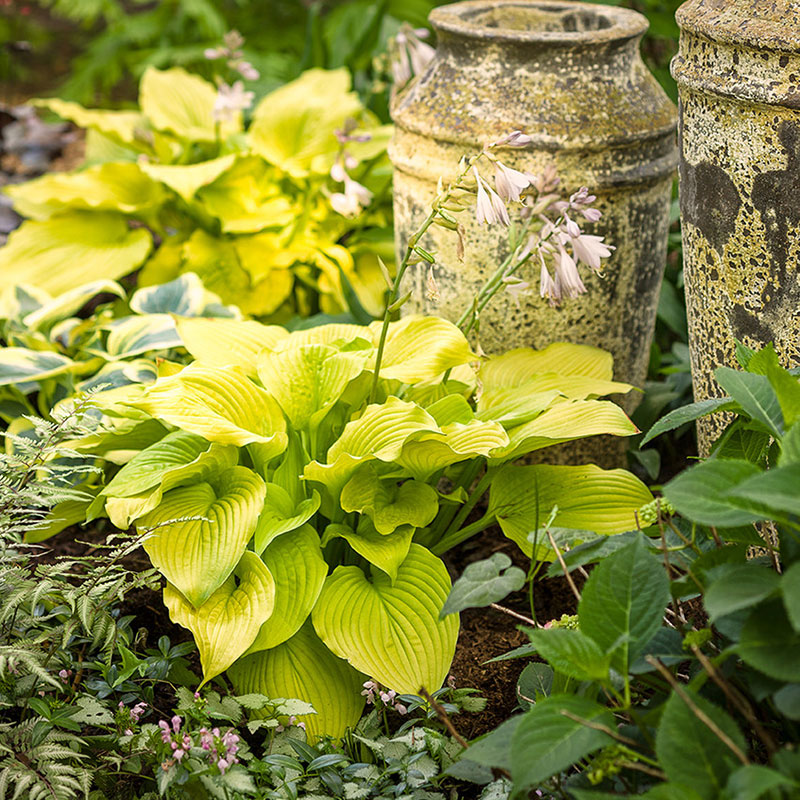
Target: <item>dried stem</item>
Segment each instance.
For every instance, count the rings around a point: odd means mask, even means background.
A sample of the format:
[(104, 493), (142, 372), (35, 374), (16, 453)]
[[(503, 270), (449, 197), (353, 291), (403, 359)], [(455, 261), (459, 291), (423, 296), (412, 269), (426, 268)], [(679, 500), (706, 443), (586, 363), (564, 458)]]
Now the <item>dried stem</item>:
[(546, 528), (546, 532), (550, 541), (551, 545), (555, 552), (560, 565), (564, 572), (566, 580), (578, 602), (581, 600), (581, 595), (574, 582), (561, 553), (550, 530)]

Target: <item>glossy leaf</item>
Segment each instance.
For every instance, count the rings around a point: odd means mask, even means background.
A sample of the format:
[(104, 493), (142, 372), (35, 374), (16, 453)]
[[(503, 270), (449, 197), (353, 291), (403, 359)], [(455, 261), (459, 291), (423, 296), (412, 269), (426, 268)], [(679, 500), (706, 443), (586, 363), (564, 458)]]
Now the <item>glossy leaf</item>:
[(407, 557), (411, 546), (414, 528), (409, 525), (402, 525), (390, 534), (381, 534), (376, 531), (368, 518), (364, 518), (359, 523), (358, 530), (354, 531), (346, 525), (336, 524), (329, 525), (325, 533), (325, 541), (338, 537), (345, 539), (353, 550), (370, 563), (386, 574), (393, 583), (396, 579), (399, 569)]
[(257, 553), (261, 554), (276, 537), (299, 528), (311, 519), (318, 509), (320, 504), (320, 498), (317, 492), (313, 491), (310, 498), (304, 499), (296, 505), (288, 493), (280, 485), (273, 483), (267, 483), (265, 502), (254, 535), (254, 548)]

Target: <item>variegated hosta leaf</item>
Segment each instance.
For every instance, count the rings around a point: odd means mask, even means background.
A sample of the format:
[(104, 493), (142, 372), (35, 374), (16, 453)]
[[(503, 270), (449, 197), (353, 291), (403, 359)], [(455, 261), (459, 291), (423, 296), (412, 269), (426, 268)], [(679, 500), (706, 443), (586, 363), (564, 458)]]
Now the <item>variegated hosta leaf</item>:
[(35, 310), (27, 314), (23, 319), (24, 325), (29, 328), (40, 328), (52, 322), (66, 318), (78, 311), (93, 297), (101, 293), (110, 293), (123, 298), (125, 297), (125, 291), (121, 285), (115, 281), (101, 279), (74, 288), (46, 302)]
[(358, 566), (338, 566), (327, 580), (312, 615), (314, 627), (322, 640), (337, 655), (346, 659), (356, 668), (397, 692), (419, 694), (422, 687), (431, 692), (439, 688), (447, 675), (454, 653), (459, 625), (457, 615), (450, 615), (439, 621), (439, 614), (452, 587), (444, 564), (421, 545), (412, 544), (394, 582), (386, 574), (373, 572), (371, 582)]
[(106, 350), (110, 358), (127, 358), (147, 352), (170, 349), (182, 346), (182, 341), (177, 331), (173, 318), (167, 314), (147, 314), (118, 318), (102, 327), (108, 331)]
[(304, 525), (298, 529), (277, 538), (267, 547), (262, 556), (275, 581), (275, 608), (271, 617), (263, 623), (256, 638), (248, 650), (247, 654), (276, 647), (295, 635), (309, 616), (316, 602), (328, 572), (328, 567), (322, 555), (319, 536), (310, 525)]
[[(449, 321), (437, 317), (411, 316), (390, 324), (380, 368), (381, 378), (395, 379), (408, 384), (414, 384), (433, 379), (450, 369), (479, 359), (472, 351), (466, 338), (460, 329)], [(370, 325), (374, 342), (378, 344), (382, 323), (376, 322)]]
[(152, 361), (145, 359), (134, 359), (130, 361), (120, 361), (107, 363), (100, 370), (91, 377), (76, 384), (76, 390), (83, 392), (94, 390), (106, 391), (133, 384), (151, 384), (155, 382), (158, 376), (156, 364)]
[(544, 373), (555, 373), (559, 375), (582, 376), (603, 381), (613, 381), (613, 358), (609, 352), (591, 346), (557, 342), (539, 351), (528, 348), (513, 349), (499, 356), (491, 357), (482, 364), (479, 374), (484, 390), (513, 388), (519, 386)]
[(212, 313), (216, 316), (234, 318), (239, 314), (236, 308), (223, 306), (219, 296), (207, 290), (196, 274), (188, 272), (167, 283), (144, 287), (136, 291), (131, 297), (129, 303), (131, 310), (138, 314), (172, 314), (188, 317), (193, 317)]
[(315, 428), (328, 411), (339, 399), (349, 383), (364, 370), (367, 355), (363, 352), (341, 352), (333, 347), (320, 344), (312, 344), (285, 350), (281, 352), (263, 352), (258, 358), (258, 373), (262, 384), (275, 399), (296, 429)]
[[(267, 160), (295, 177), (306, 177), (317, 157), (335, 154), (339, 148), (334, 132), (343, 126), (348, 117), (357, 118), (363, 109), (356, 93), (351, 91), (351, 75), (346, 68), (335, 70), (312, 69), (305, 72), (297, 79), (266, 95), (257, 106), (249, 132), (252, 149)], [(328, 162), (322, 170), (331, 168)]]
[(326, 528), (324, 540), (326, 542), (336, 537), (345, 539), (355, 552), (387, 574), (392, 582), (396, 580), (398, 570), (408, 555), (415, 529), (410, 525), (402, 525), (389, 534), (382, 534), (377, 532), (368, 518), (362, 517), (359, 523), (358, 531), (354, 531), (348, 525), (332, 524)]
[(401, 453), (404, 445), (411, 437), (420, 438), (430, 433), (441, 434), (432, 416), (414, 404), (404, 402), (391, 396), (384, 404), (368, 406), (360, 418), (347, 424), (338, 440), (328, 450), (326, 463), (312, 462), (306, 466), (303, 474), (306, 479), (316, 481), (326, 486), (333, 498), (338, 498), (341, 489), (359, 465), (373, 459), (389, 462), (394, 461)]
[(79, 365), (71, 359), (58, 353), (47, 351), (41, 351), (18, 347), (2, 347), (0, 351), (0, 385), (4, 385), (35, 382), (77, 370)]
[(54, 296), (88, 281), (103, 279), (117, 279), (133, 271), (144, 261), (151, 249), (152, 241), (150, 233), (142, 228), (131, 230), (124, 215), (115, 213), (74, 211), (43, 221), (28, 221), (10, 235), (7, 244), (0, 249), (0, 291), (15, 284), (29, 284), (45, 290)]
[(438, 496), (434, 488), (417, 480), (408, 480), (399, 485), (393, 480), (381, 481), (373, 464), (367, 463), (358, 469), (343, 488), (341, 495), (341, 508), (347, 512), (358, 512), (369, 516), (378, 534), (391, 534), (398, 526), (409, 525), (415, 528), (425, 527), (433, 520), (438, 512)]
[(576, 466), (546, 465), (520, 466), (507, 465), (494, 476), (490, 492), (488, 513), (495, 514), (504, 533), (517, 544), (526, 555), (531, 556), (532, 545), (527, 536), (546, 525), (555, 506), (559, 510), (551, 524), (555, 527), (589, 530), (606, 535), (632, 530), (637, 527), (635, 514), (641, 506), (652, 500), (652, 494), (640, 480), (624, 469), (604, 470), (594, 465)]
[(298, 699), (312, 704), (317, 714), (303, 715), (298, 719), (305, 724), (308, 741), (313, 743), (321, 736), (342, 737), (348, 728), (354, 727), (359, 721), (365, 700), (360, 693), (366, 676), (359, 673), (346, 662), (332, 654), (319, 639), (309, 621), (289, 640), (274, 648), (247, 655), (230, 667), (227, 672), (237, 694), (259, 693), (271, 698)]
[(199, 607), (195, 608), (171, 583), (167, 583), (163, 596), (172, 621), (191, 630), (200, 654), (204, 684), (231, 666), (252, 644), (261, 626), (274, 613), (276, 588), (271, 571), (253, 551), (245, 551), (231, 576)]
[(116, 162), (94, 166), (79, 172), (69, 173), (50, 173), (26, 183), (7, 187), (5, 191), (12, 199), (19, 214), (32, 219), (41, 220), (72, 210), (118, 211), (127, 214), (150, 211), (163, 204), (166, 195), (162, 187), (147, 176), (136, 163)]
[(158, 380), (155, 385), (147, 390), (141, 399), (133, 401), (131, 405), (175, 426), (215, 442), (242, 446), (255, 443), (267, 446), (273, 456), (283, 451), (287, 443), (285, 420), (276, 402), (262, 389), (257, 386), (237, 367), (208, 367), (196, 362), (174, 376)]
[(174, 191), (188, 202), (192, 200), (195, 194), (203, 187), (213, 182), (223, 173), (232, 166), (236, 158), (235, 154), (230, 154), (215, 159), (188, 165), (167, 165), (144, 163), (140, 165), (142, 171), (155, 181), (162, 183)]
[(194, 484), (166, 492), (157, 508), (138, 521), (139, 531), (153, 530), (152, 534), (145, 540), (144, 547), (154, 566), (198, 609), (227, 579), (240, 559), (255, 529), (265, 496), (265, 483), (257, 474), (242, 466), (235, 466)]
[(115, 526), (124, 530), (136, 519), (155, 508), (161, 501), (163, 493), (191, 480), (198, 480), (222, 471), (236, 464), (238, 460), (238, 453), (235, 447), (211, 443), (199, 436), (182, 431), (174, 431), (133, 458), (121, 469), (101, 492), (87, 519), (91, 519), (101, 512), (104, 500), (106, 512)]
[(139, 100), (142, 112), (156, 129), (169, 131), (189, 141), (215, 141), (218, 135), (213, 113), (217, 92), (212, 84), (195, 75), (190, 74), (180, 67), (163, 70), (148, 67), (141, 80)]
[(194, 358), (209, 366), (222, 367), (231, 365), (240, 367), (250, 377), (256, 377), (258, 354), (264, 350), (275, 346), (278, 341), (290, 335), (283, 327), (276, 325), (264, 325), (255, 321), (226, 320), (193, 318), (176, 320), (176, 325), (185, 347)]
[(475, 457), (486, 457), (498, 448), (506, 446), (509, 438), (502, 426), (496, 422), (485, 422), (475, 419), (466, 424), (452, 423), (442, 427), (440, 436), (429, 435), (418, 440), (410, 440), (403, 445), (401, 454), (393, 460), (418, 480), (426, 481), (437, 471), (447, 466)]
[(280, 486), (274, 483), (267, 483), (265, 502), (254, 535), (254, 548), (257, 553), (261, 554), (276, 537), (301, 527), (316, 513), (320, 505), (320, 496), (316, 491), (312, 491), (312, 496), (295, 505), (289, 494)]
[(620, 407), (609, 401), (587, 400), (558, 402), (529, 422), (508, 430), (509, 444), (494, 451), (491, 456), (498, 461), (505, 461), (539, 449), (564, 442), (595, 435), (606, 434), (622, 436), (630, 436), (639, 432), (637, 428)]

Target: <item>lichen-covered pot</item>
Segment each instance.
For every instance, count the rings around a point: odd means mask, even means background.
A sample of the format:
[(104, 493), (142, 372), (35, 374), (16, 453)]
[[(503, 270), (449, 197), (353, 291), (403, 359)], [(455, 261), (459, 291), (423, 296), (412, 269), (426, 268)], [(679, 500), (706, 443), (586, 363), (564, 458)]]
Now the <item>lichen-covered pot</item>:
[[(800, 364), (800, 44), (800, 3), (789, 0), (691, 0), (679, 8), (677, 19), (681, 29), (680, 49), (671, 66), (680, 92), (680, 197), (683, 225), (686, 296), (695, 397), (699, 400), (723, 394), (712, 376), (719, 365), (735, 366), (735, 339), (755, 348), (774, 342), (784, 364)], [(705, 419), (698, 426), (701, 450), (705, 453), (726, 420)]]
[[(585, 3), (538, 0), (471, 0), (434, 9), (429, 18), (438, 38), (436, 56), (425, 72), (395, 97), (391, 108), (396, 132), (389, 152), (396, 169), (394, 183), (396, 243), (399, 254), (428, 212), (439, 176), (453, 178), (459, 157), (518, 129), (531, 136), (534, 143), (523, 149), (497, 151), (508, 166), (537, 173), (554, 163), (567, 193), (586, 185), (598, 198), (596, 206), (605, 214), (598, 224), (584, 228), (605, 236), (618, 249), (603, 269), (606, 276), (583, 275), (588, 293), (553, 309), (537, 296), (523, 300), (519, 308), (508, 294), (497, 295), (480, 319), (480, 345), (489, 353), (519, 346), (543, 347), (558, 340), (592, 344), (610, 350), (615, 358), (616, 378), (641, 385), (644, 380), (666, 250), (671, 183), (676, 162), (675, 109), (639, 57), (639, 41), (648, 24), (642, 15), (626, 9)], [(507, 231), (500, 226), (479, 225), (470, 212), (462, 212), (466, 258), (459, 262), (455, 234), (434, 227), (425, 245), (436, 252), (435, 275), (441, 299), (437, 305), (426, 299), (424, 271), (409, 269), (408, 287), (415, 291), (404, 311), (436, 313), (454, 320), (471, 304), (473, 296), (507, 253)], [(538, 269), (531, 268), (530, 282), (538, 288)]]

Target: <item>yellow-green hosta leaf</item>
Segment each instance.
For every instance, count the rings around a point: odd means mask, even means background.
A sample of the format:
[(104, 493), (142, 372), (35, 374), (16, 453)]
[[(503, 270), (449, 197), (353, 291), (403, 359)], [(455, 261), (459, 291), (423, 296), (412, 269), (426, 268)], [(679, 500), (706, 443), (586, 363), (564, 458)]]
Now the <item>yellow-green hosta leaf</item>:
[(75, 371), (80, 366), (71, 359), (61, 354), (49, 351), (41, 351), (18, 347), (1, 347), (0, 352), (0, 386), (4, 385), (33, 382)]
[(295, 635), (309, 616), (316, 602), (328, 572), (328, 567), (322, 555), (319, 536), (309, 524), (273, 540), (262, 555), (262, 559), (269, 569), (275, 581), (275, 606), (273, 614), (261, 627), (247, 654), (276, 647)]
[(254, 535), (254, 548), (257, 553), (261, 554), (276, 537), (301, 527), (316, 513), (320, 505), (320, 496), (316, 491), (312, 491), (312, 496), (295, 505), (290, 496), (282, 487), (274, 483), (267, 483), (265, 502)]
[(330, 345), (340, 350), (351, 344), (363, 344), (364, 348), (370, 347), (372, 338), (370, 329), (364, 326), (346, 323), (334, 323), (326, 325), (317, 326), (293, 332), (275, 344), (274, 349), (278, 351), (288, 350), (303, 347), (309, 345)]
[(285, 420), (277, 404), (264, 390), (257, 386), (237, 367), (207, 367), (197, 361), (174, 376), (160, 379), (144, 393), (144, 397), (129, 403), (154, 417), (215, 442), (242, 446), (255, 443), (266, 445), (273, 456), (284, 450), (287, 442)]
[(605, 434), (623, 436), (630, 436), (639, 432), (637, 428), (620, 407), (609, 401), (587, 400), (558, 402), (531, 421), (509, 430), (508, 435), (510, 442), (506, 447), (495, 450), (492, 454), (492, 459), (507, 460), (549, 446), (590, 436)]
[[(460, 329), (449, 321), (437, 317), (421, 316), (411, 316), (390, 324), (380, 368), (381, 378), (399, 380), (404, 383), (413, 384), (434, 379), (449, 369), (479, 359), (472, 351), (466, 338)], [(370, 325), (374, 341), (377, 347), (382, 323), (376, 322)]]
[(576, 466), (548, 465), (519, 466), (507, 465), (496, 474), (491, 485), (488, 513), (496, 515), (498, 522), (506, 535), (515, 542), (526, 555), (532, 555), (532, 545), (526, 537), (546, 524), (554, 507), (558, 505), (558, 512), (551, 525), (557, 527), (594, 531), (608, 536), (637, 528), (635, 515), (641, 506), (652, 500), (652, 495), (645, 485), (632, 474), (622, 469), (604, 470), (594, 465)]
[(125, 298), (125, 291), (121, 285), (115, 281), (101, 279), (79, 286), (64, 293), (43, 304), (23, 318), (23, 324), (29, 328), (39, 328), (57, 320), (65, 319), (79, 310), (93, 297), (101, 293), (109, 293), (121, 298)]
[(437, 471), (447, 466), (474, 457), (487, 457), (497, 449), (508, 445), (509, 437), (501, 425), (496, 422), (485, 422), (475, 419), (465, 425), (460, 423), (451, 423), (442, 427), (440, 436), (431, 435), (404, 443), (400, 456), (393, 459), (418, 480), (427, 480)]
[(499, 388), (513, 388), (521, 385), (543, 373), (556, 373), (560, 375), (582, 376), (607, 381), (613, 380), (613, 358), (610, 353), (595, 347), (561, 342), (556, 342), (539, 351), (528, 348), (519, 348), (511, 350), (499, 356), (491, 357), (482, 364), (480, 371), (480, 378), (485, 390)]
[(477, 381), (475, 372), (470, 364), (464, 364), (452, 370), (445, 385), (442, 380), (442, 376), (438, 376), (432, 380), (419, 383), (413, 386), (409, 386), (404, 393), (404, 398), (417, 403), (426, 409), (436, 402), (450, 395), (459, 395), (466, 399), (471, 398), (477, 388)]
[(396, 581), (398, 569), (407, 557), (414, 533), (414, 528), (410, 525), (402, 525), (389, 534), (382, 534), (376, 531), (368, 518), (362, 518), (357, 532), (346, 525), (336, 524), (329, 525), (325, 533), (325, 541), (338, 537), (345, 539), (355, 552), (384, 572), (392, 582)]
[(258, 374), (262, 384), (276, 400), (294, 427), (300, 429), (308, 427), (315, 428), (330, 409), (339, 399), (349, 383), (364, 371), (366, 356), (364, 352), (341, 352), (334, 347), (318, 344), (312, 344), (276, 352), (264, 351), (258, 358)]
[(141, 141), (127, 144), (112, 134), (105, 134), (94, 128), (87, 128), (86, 133), (84, 159), (84, 165), (89, 166), (110, 162), (136, 161), (142, 150), (150, 150), (149, 144), (146, 142), (147, 134), (143, 135)]
[(475, 416), (472, 408), (468, 401), (460, 394), (449, 394), (425, 407), (427, 412), (435, 419), (438, 425), (442, 426), (454, 423), (468, 424)]
[(290, 335), (283, 327), (276, 325), (264, 325), (255, 321), (247, 321), (220, 319), (187, 318), (176, 320), (177, 329), (185, 347), (194, 358), (210, 366), (237, 366), (243, 369), (249, 377), (257, 377), (257, 362), (259, 353), (266, 349), (274, 347), (277, 342)]
[(192, 200), (197, 192), (202, 188), (212, 183), (221, 175), (232, 166), (236, 158), (235, 154), (229, 154), (218, 158), (189, 165), (167, 165), (144, 163), (140, 165), (141, 170), (153, 180), (163, 184), (175, 192), (188, 202)]
[(127, 358), (144, 353), (181, 347), (183, 343), (179, 335), (172, 317), (168, 314), (147, 314), (129, 316), (113, 320), (102, 327), (107, 331), (106, 352), (110, 358)]
[(592, 399), (613, 394), (625, 394), (636, 388), (629, 384), (582, 375), (564, 375), (553, 372), (547, 372), (539, 375), (519, 385), (516, 390), (531, 393), (558, 391), (569, 399)]
[(43, 221), (28, 221), (10, 235), (7, 244), (0, 249), (0, 290), (16, 284), (29, 284), (45, 290), (54, 296), (89, 281), (103, 279), (117, 279), (133, 271), (144, 261), (151, 249), (152, 241), (150, 233), (144, 229), (131, 230), (124, 216), (118, 213), (75, 211)]
[(508, 428), (524, 424), (535, 418), (550, 406), (559, 398), (564, 396), (557, 390), (535, 392), (528, 389), (528, 383), (521, 386), (507, 389), (492, 389), (482, 392), (477, 402), (477, 417), (482, 420), (493, 420)]
[(391, 397), (384, 403), (367, 406), (361, 417), (347, 424), (338, 440), (328, 450), (326, 463), (312, 462), (306, 466), (303, 475), (308, 480), (316, 481), (326, 486), (333, 498), (337, 498), (343, 486), (359, 465), (373, 459), (389, 462), (395, 461), (402, 451), (404, 443), (411, 438), (421, 438), (430, 433), (441, 435), (434, 419), (419, 406)]
[(165, 436), (168, 430), (160, 423), (154, 419), (138, 420), (105, 417), (103, 421), (107, 429), (64, 444), (73, 449), (84, 451), (103, 458), (108, 462), (119, 465), (127, 463), (136, 455)]
[(432, 521), (438, 512), (438, 496), (434, 488), (417, 480), (408, 480), (399, 485), (393, 481), (381, 481), (373, 464), (367, 463), (358, 469), (343, 488), (340, 501), (342, 509), (347, 512), (359, 512), (368, 516), (379, 534), (390, 534), (401, 525), (409, 525), (415, 528), (425, 527)]
[(156, 129), (169, 131), (189, 141), (216, 141), (217, 133), (213, 113), (217, 92), (212, 84), (195, 75), (190, 74), (180, 67), (163, 70), (148, 67), (141, 80), (139, 97), (142, 113)]
[(137, 163), (118, 162), (98, 165), (74, 173), (51, 173), (26, 183), (7, 187), (5, 191), (12, 198), (16, 211), (26, 217), (37, 220), (42, 220), (73, 210), (117, 211), (127, 214), (150, 211), (161, 205), (166, 197), (163, 188), (143, 172)]
[(359, 116), (363, 109), (356, 93), (351, 91), (351, 79), (349, 70), (342, 68), (335, 70), (312, 69), (305, 72), (300, 77), (265, 96), (255, 109), (253, 122), (249, 130), (250, 141), (253, 150), (294, 177), (305, 177), (309, 173), (313, 161), (320, 155), (335, 154), (340, 146), (333, 132), (343, 126), (347, 118)]
[(358, 566), (338, 566), (326, 581), (312, 615), (314, 627), (323, 642), (337, 655), (386, 686), (400, 693), (419, 694), (422, 687), (431, 692), (437, 690), (445, 680), (453, 657), (459, 626), (457, 615), (449, 615), (440, 621), (439, 614), (452, 586), (443, 562), (420, 545), (412, 544), (394, 582), (384, 573), (373, 573), (371, 582)]
[(230, 667), (250, 646), (256, 637), (262, 624), (272, 615), (275, 604), (276, 587), (272, 574), (261, 558), (251, 551), (245, 551), (231, 576), (199, 607), (195, 608), (171, 583), (167, 583), (163, 596), (172, 621), (191, 630), (198, 648), (203, 671), (203, 681), (201, 686)]
[(255, 529), (265, 496), (265, 482), (253, 471), (241, 466), (235, 466), (188, 486), (174, 489), (165, 493), (159, 506), (140, 520), (137, 526), (140, 531), (153, 530), (145, 541), (144, 547), (155, 567), (198, 609), (227, 579), (240, 559)]
[(361, 693), (362, 685), (366, 677), (355, 670), (345, 661), (335, 656), (320, 640), (309, 621), (292, 638), (274, 648), (253, 653), (244, 657), (229, 668), (227, 673), (237, 694), (259, 693), (271, 698), (298, 699), (312, 704), (317, 714), (301, 715), (298, 720), (304, 722), (309, 743), (314, 743), (320, 736), (342, 737), (348, 728), (354, 727), (359, 721), (365, 700)]
[(121, 142), (131, 144), (136, 140), (137, 132), (145, 128), (145, 119), (139, 111), (114, 111), (94, 109), (87, 109), (77, 103), (56, 98), (34, 99), (31, 104), (41, 108), (46, 108), (53, 112), (63, 119), (73, 122), (79, 127), (94, 129)]

